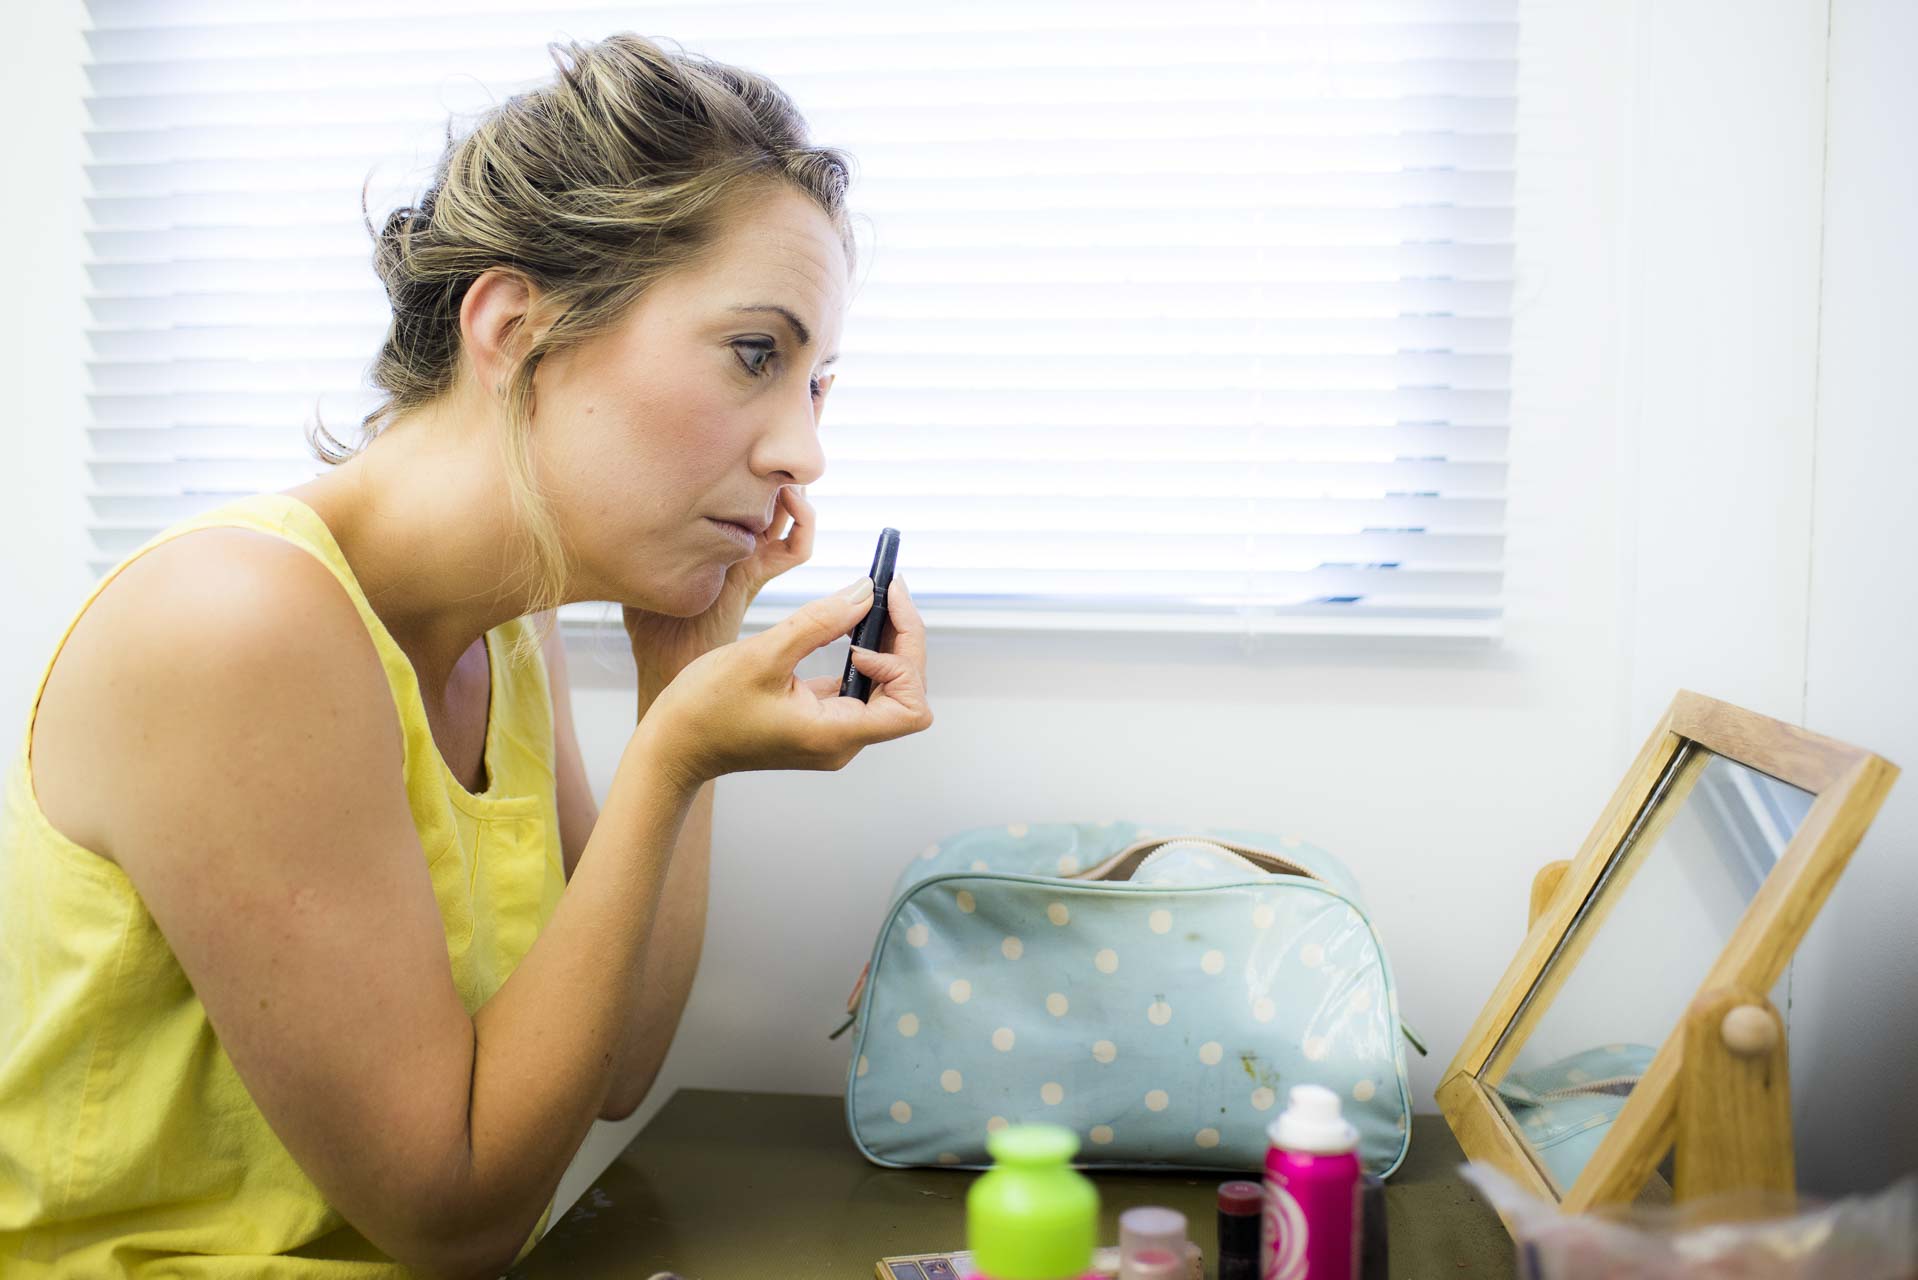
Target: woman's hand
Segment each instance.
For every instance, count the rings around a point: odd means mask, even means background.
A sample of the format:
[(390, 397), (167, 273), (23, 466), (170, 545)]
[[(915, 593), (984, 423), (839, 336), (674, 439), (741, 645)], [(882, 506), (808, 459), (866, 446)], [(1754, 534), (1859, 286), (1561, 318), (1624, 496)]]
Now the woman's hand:
[[(784, 486), (779, 492), (773, 522), (758, 538), (753, 554), (729, 567), (719, 596), (705, 612), (685, 619), (626, 606), (622, 616), (643, 681), (664, 685), (695, 659), (737, 639), (746, 609), (767, 582), (810, 559), (813, 550), (816, 522), (815, 511), (800, 486)], [(792, 525), (782, 538), (778, 532), (789, 516)]]
[(893, 577), (887, 602), (888, 622), (879, 651), (852, 649), (852, 663), (875, 683), (869, 702), (838, 696), (838, 675), (799, 680), (793, 670), (804, 657), (846, 635), (872, 607), (872, 580), (863, 578), (839, 594), (812, 601), (764, 633), (717, 648), (693, 660), (652, 704), (639, 728), (661, 764), (688, 790), (722, 774), (763, 769), (839, 769), (868, 745), (921, 731), (933, 723), (925, 690), (925, 640), (923, 622), (901, 577)]

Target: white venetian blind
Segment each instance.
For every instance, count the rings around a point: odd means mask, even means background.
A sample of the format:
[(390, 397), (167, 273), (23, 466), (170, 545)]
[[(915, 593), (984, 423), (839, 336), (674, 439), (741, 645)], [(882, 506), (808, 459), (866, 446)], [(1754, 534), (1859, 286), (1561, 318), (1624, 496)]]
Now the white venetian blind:
[(881, 525), (903, 530), (901, 561), (926, 609), (948, 624), (1492, 634), (1499, 625), (1508, 407), (1517, 0), (1180, 0), (986, 0), (941, 7), (863, 0), (566, 5), (366, 0), (88, 0), (92, 539), (99, 569), (168, 523), (239, 494), (289, 486), (317, 472), (300, 432), (316, 409), (343, 436), (375, 402), (364, 378), (387, 315), (358, 206), (366, 178), (373, 220), (420, 190), (448, 120), (549, 76), (545, 41), (631, 30), (769, 74), (793, 96), (819, 141), (855, 155), (863, 260), (823, 429), (829, 473), (812, 491), (822, 521), (815, 561), (769, 588), (762, 611), (832, 589), (863, 570)]

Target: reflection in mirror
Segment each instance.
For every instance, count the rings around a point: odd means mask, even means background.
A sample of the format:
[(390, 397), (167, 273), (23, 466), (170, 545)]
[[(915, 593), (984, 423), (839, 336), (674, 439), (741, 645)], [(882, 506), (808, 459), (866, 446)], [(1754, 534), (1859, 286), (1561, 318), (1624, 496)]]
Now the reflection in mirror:
[(1669, 765), (1498, 1044), (1484, 1073), (1524, 1144), (1561, 1197), (1570, 1189), (1659, 1047), (1674, 1030), (1753, 896), (1797, 830), (1815, 796), (1687, 741)]

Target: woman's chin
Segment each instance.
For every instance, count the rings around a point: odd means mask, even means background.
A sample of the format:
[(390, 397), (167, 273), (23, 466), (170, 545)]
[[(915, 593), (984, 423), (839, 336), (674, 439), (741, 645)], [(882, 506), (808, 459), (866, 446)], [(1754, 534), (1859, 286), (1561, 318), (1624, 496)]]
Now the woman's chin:
[(726, 582), (726, 566), (718, 566), (693, 572), (671, 585), (670, 589), (649, 594), (653, 600), (640, 607), (666, 616), (688, 618), (703, 614), (717, 602)]

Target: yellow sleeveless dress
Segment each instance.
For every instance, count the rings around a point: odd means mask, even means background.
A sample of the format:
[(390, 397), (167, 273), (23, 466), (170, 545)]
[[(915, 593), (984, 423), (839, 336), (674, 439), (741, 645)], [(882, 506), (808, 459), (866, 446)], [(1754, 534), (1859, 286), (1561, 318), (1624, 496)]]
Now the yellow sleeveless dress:
[[(331, 1209), (276, 1136), (238, 1077), (167, 942), (123, 871), (54, 831), (36, 803), (29, 768), (31, 712), (0, 811), (0, 1275), (191, 1277), (387, 1277), (404, 1274)], [(474, 1012), (503, 984), (553, 913), (564, 885), (556, 801), (552, 707), (543, 658), (514, 662), (514, 641), (530, 623), (517, 619), (488, 632), (492, 693), (484, 748), (489, 790), (473, 796), (457, 781), (436, 748), (411, 664), (373, 611), (330, 532), (312, 508), (285, 494), (264, 494), (237, 501), (164, 530), (101, 580), (75, 615), (76, 619), (127, 562), (167, 539), (208, 527), (241, 527), (288, 540), (327, 564), (354, 602), (381, 656), (404, 735), (404, 780), (441, 915), (452, 974), (467, 1011)], [(49, 659), (33, 695), (35, 710), (53, 662)]]

